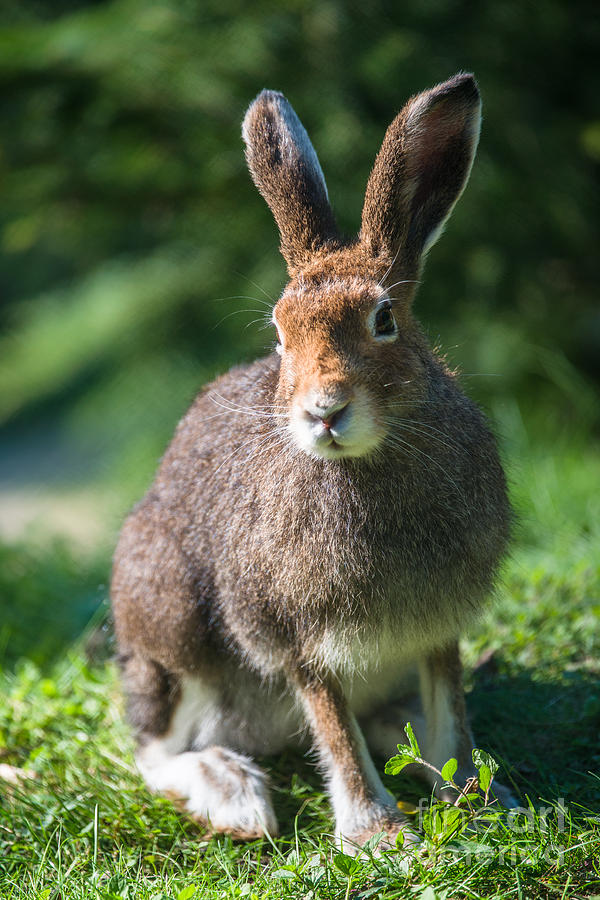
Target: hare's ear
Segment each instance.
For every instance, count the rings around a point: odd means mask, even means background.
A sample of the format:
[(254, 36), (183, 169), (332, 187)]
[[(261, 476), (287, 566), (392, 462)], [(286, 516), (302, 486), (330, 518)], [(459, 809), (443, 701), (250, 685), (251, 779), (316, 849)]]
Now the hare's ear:
[(270, 207), (280, 231), (282, 252), (291, 273), (305, 265), (316, 251), (326, 243), (337, 240), (339, 236), (331, 207), (324, 178), (316, 153), (302, 124), (291, 106), (281, 93), (265, 90), (260, 93), (247, 110), (241, 131), (246, 145), (247, 163), (254, 182)]
[(481, 114), (480, 96), (474, 77), (469, 74), (458, 74), (454, 78), (410, 99), (388, 128), (368, 182), (362, 218), (361, 240), (372, 253), (397, 262), (398, 266), (414, 267), (440, 235), (444, 225), (467, 182), (478, 142)]

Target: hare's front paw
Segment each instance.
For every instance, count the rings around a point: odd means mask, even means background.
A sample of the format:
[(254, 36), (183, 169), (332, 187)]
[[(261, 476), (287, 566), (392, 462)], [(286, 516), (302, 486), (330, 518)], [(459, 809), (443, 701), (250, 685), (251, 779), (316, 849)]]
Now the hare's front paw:
[[(418, 835), (413, 829), (407, 818), (392, 808), (384, 808), (367, 825), (360, 827), (354, 824), (348, 827), (338, 826), (336, 830), (337, 843), (347, 855), (358, 855), (368, 840), (376, 835), (385, 834), (375, 849), (376, 855), (401, 845), (404, 849), (410, 849), (421, 843)], [(398, 841), (398, 834), (402, 834), (402, 839)]]

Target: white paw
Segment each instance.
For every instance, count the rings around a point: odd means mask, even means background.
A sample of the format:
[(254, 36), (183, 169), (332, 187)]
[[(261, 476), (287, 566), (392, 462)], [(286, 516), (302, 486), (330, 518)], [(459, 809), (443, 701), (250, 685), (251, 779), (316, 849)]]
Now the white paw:
[(189, 812), (202, 820), (207, 820), (214, 831), (230, 833), (243, 838), (257, 837), (267, 832), (272, 835), (277, 835), (278, 827), (269, 794), (268, 780), (264, 771), (247, 757), (222, 747), (211, 747), (195, 754), (200, 777), (194, 781), (187, 805)]
[(221, 746), (209, 747), (201, 751), (191, 751), (169, 756), (155, 743), (140, 750), (137, 757), (138, 767), (151, 790), (171, 796), (182, 801), (187, 812), (216, 832), (228, 833), (240, 839), (252, 839), (267, 833), (275, 835), (279, 832), (270, 798), (267, 775), (247, 757)]
[[(394, 807), (383, 807), (370, 816), (368, 824), (359, 825), (356, 821), (352, 823), (338, 824), (336, 828), (336, 844), (348, 855), (355, 856), (360, 854), (361, 849), (370, 838), (384, 833), (375, 850), (375, 855), (379, 855), (383, 852), (400, 847), (407, 850), (414, 848), (420, 844), (420, 839), (418, 835), (413, 829), (407, 818)], [(402, 836), (399, 842), (397, 838), (400, 833)]]

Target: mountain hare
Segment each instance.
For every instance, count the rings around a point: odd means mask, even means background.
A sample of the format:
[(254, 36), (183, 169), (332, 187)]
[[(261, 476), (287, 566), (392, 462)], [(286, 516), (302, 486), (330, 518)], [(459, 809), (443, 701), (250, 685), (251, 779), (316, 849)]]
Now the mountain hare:
[(407, 823), (379, 778), (367, 747), (391, 755), (407, 721), (399, 700), (420, 685), (424, 726), (420, 736), (426, 758), (438, 766), (455, 755), (463, 779), (471, 773), (471, 738), (465, 712), (457, 638), (481, 608), (507, 544), (510, 516), (505, 480), (493, 438), (479, 409), (463, 394), (453, 374), (431, 348), (410, 311), (424, 256), (440, 234), (469, 177), (480, 128), (480, 96), (472, 74), (459, 75), (411, 99), (390, 125), (368, 181), (359, 237), (348, 242), (338, 233), (317, 154), (293, 109), (280, 93), (264, 90), (249, 107), (242, 126), (249, 170), (277, 222), (290, 280), (272, 312), (278, 341), (274, 354), (226, 373), (202, 391), (180, 423), (149, 492), (125, 522), (115, 556), (112, 591), (115, 625), (130, 720), (138, 736), (137, 764), (150, 789), (178, 798), (188, 812), (215, 830), (246, 838), (278, 832), (266, 774), (251, 758), (311, 740), (324, 773), (336, 821), (336, 836), (358, 845), (383, 830), (391, 843)]

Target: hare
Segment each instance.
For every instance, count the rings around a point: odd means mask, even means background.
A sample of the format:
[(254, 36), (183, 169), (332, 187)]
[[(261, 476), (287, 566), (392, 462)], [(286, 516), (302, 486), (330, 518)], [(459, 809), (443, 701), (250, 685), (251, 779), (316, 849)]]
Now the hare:
[(325, 778), (335, 818), (337, 838), (358, 846), (382, 831), (391, 843), (407, 823), (381, 781), (368, 750), (392, 754), (406, 718), (400, 699), (420, 686), (424, 722), (421, 737), (427, 759), (438, 766), (454, 755), (463, 779), (471, 773), (471, 742), (462, 687), (457, 638), (482, 607), (509, 538), (510, 510), (495, 442), (478, 407), (464, 395), (454, 374), (428, 344), (410, 309), (424, 258), (439, 235), (468, 179), (480, 131), (480, 97), (473, 75), (461, 74), (409, 100), (388, 128), (367, 185), (359, 236), (347, 242), (337, 229), (321, 167), (305, 130), (283, 94), (265, 90), (251, 104), (242, 123), (248, 166), (277, 223), (290, 279), (272, 313), (278, 344), (271, 356), (232, 370), (204, 388), (180, 423), (149, 491), (125, 522), (115, 555), (112, 588), (114, 620), (130, 721), (138, 736), (137, 763), (149, 789), (177, 798), (188, 812), (217, 831), (247, 839), (278, 831), (267, 776), (252, 757), (277, 753), (287, 745), (313, 745)]

